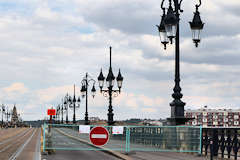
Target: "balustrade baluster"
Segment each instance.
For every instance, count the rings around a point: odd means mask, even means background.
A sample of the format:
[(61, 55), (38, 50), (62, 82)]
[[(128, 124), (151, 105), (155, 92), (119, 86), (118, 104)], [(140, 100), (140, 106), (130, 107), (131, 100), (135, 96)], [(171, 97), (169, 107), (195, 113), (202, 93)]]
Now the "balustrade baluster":
[(209, 142), (208, 132), (208, 129), (206, 129), (205, 132), (205, 156), (207, 156), (208, 148), (210, 140)]
[(237, 160), (237, 153), (239, 149), (239, 147), (238, 143), (239, 145), (237, 135), (238, 135), (237, 132), (236, 128), (234, 131), (234, 137), (232, 142), (233, 144), (232, 143), (234, 155), (235, 160)]
[(213, 160), (214, 152), (213, 139), (211, 135), (210, 140), (210, 160)]
[[(201, 156), (203, 152), (203, 148), (205, 137), (202, 135), (203, 136), (199, 138), (201, 138), (201, 143), (202, 141), (201, 146)], [(204, 131), (202, 128), (202, 130), (202, 134)]]
[(209, 131), (210, 135), (210, 160), (213, 160), (214, 152), (214, 143), (213, 145), (214, 141), (213, 143), (214, 137), (213, 139), (214, 135), (214, 129), (212, 129)]
[(227, 146), (228, 158), (230, 158), (232, 147), (232, 142), (230, 129), (227, 129)]
[(224, 158), (225, 144), (226, 146), (225, 139), (224, 129), (222, 129), (220, 143), (221, 153), (221, 157)]
[(213, 154), (214, 156), (218, 156), (219, 143), (218, 134), (218, 129), (213, 129), (212, 140), (213, 138)]

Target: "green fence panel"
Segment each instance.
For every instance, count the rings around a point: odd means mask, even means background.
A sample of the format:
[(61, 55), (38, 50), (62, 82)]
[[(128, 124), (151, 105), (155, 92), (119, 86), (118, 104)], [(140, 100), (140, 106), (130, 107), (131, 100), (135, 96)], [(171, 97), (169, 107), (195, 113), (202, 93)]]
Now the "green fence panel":
[(44, 124), (43, 127), (43, 152), (45, 152), (45, 140), (46, 142), (45, 135), (45, 128), (46, 124)]
[(142, 126), (137, 126), (133, 127), (133, 125), (130, 129), (130, 151), (154, 151), (175, 152), (200, 152), (201, 150), (201, 146), (200, 148), (201, 142), (201, 128), (197, 127), (177, 126), (163, 126), (148, 126), (150, 127)]

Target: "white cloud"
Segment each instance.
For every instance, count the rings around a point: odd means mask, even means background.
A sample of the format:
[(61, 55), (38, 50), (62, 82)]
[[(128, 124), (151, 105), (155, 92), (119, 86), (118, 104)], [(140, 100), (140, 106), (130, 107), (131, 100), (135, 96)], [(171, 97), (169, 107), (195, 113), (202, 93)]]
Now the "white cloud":
[(26, 94), (24, 93), (28, 92), (28, 88), (25, 87), (23, 83), (14, 83), (9, 86), (2, 89), (5, 94), (11, 95), (15, 94), (13, 95), (20, 94)]

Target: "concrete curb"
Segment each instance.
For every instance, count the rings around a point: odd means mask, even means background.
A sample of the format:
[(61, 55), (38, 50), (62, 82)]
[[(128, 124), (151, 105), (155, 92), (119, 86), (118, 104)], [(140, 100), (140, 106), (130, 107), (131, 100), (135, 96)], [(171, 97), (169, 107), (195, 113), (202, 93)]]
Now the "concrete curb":
[(35, 151), (35, 159), (33, 160), (41, 160), (41, 128), (40, 129), (39, 128), (40, 132), (38, 133), (36, 146)]
[(106, 148), (100, 146), (96, 146), (92, 144), (85, 140), (72, 136), (58, 129), (56, 129), (58, 132), (66, 136), (75, 140), (77, 140), (83, 143), (91, 146), (96, 148), (103, 149), (102, 151), (109, 154), (114, 156), (123, 160), (132, 160), (132, 158), (128, 156), (118, 152), (110, 150)]

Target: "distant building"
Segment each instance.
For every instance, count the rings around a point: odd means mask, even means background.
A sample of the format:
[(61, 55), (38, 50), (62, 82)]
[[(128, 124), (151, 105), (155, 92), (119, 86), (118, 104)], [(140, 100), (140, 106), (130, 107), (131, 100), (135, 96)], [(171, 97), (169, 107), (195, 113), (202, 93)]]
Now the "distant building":
[(19, 119), (17, 112), (17, 111), (15, 104), (12, 111), (11, 120), (11, 124), (16, 125), (18, 123)]
[(98, 117), (89, 117), (89, 120), (92, 121), (100, 121), (100, 118)]
[(240, 109), (209, 109), (206, 105), (205, 107), (200, 109), (194, 110), (185, 110), (185, 117), (192, 118), (194, 118), (194, 120), (192, 120), (186, 123), (188, 125), (198, 126), (209, 127), (239, 127), (240, 125), (239, 120), (240, 122)]
[(165, 125), (166, 120), (157, 120), (145, 119), (143, 122), (144, 125), (157, 126), (161, 126)]
[(129, 119), (125, 120), (125, 121), (127, 124), (136, 125), (140, 123), (142, 123), (143, 120), (138, 118), (133, 118)]

